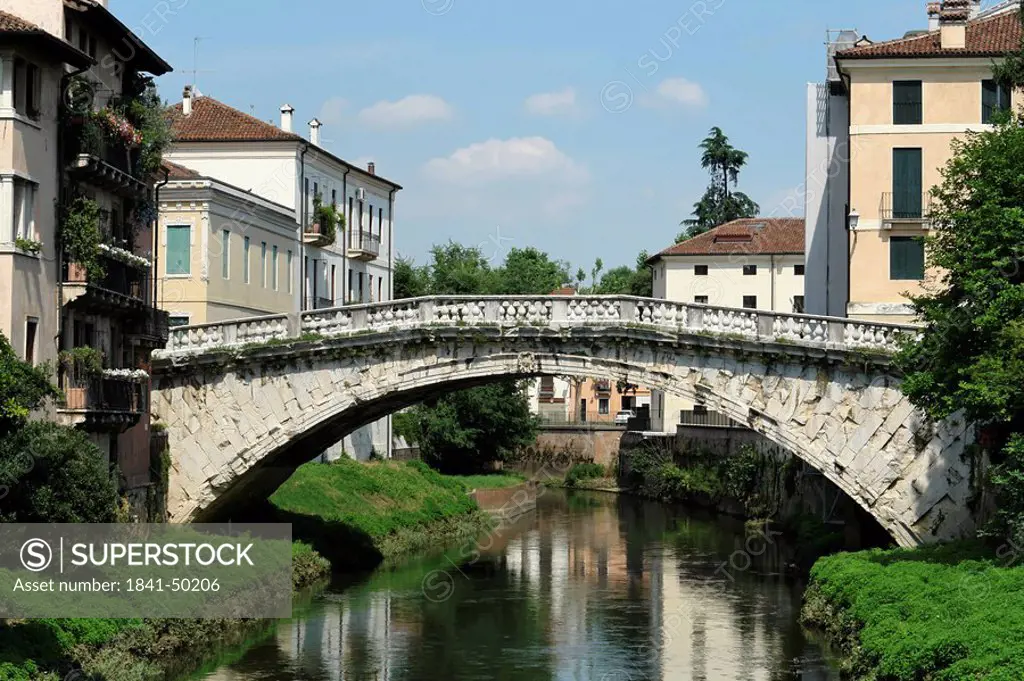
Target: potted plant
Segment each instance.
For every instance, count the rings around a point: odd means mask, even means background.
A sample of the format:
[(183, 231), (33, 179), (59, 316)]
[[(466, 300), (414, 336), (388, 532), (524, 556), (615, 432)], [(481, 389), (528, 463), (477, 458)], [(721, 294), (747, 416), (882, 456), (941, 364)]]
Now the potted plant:
[(61, 223), (60, 236), (68, 268), (68, 281), (81, 282), (101, 279), (106, 273), (100, 257), (100, 246), (102, 239), (100, 227), (100, 210), (96, 201), (78, 196), (66, 209)]
[(339, 224), (343, 223), (343, 217), (339, 215), (336, 209), (333, 205), (327, 205), (323, 204), (321, 195), (319, 193), (314, 196), (311, 232), (323, 236), (329, 245), (336, 242), (337, 229)]
[(59, 353), (58, 359), (64, 376), (65, 400), (68, 407), (74, 409), (84, 409), (88, 404), (88, 388), (91, 380), (102, 376), (103, 370), (103, 355), (93, 347), (77, 347)]

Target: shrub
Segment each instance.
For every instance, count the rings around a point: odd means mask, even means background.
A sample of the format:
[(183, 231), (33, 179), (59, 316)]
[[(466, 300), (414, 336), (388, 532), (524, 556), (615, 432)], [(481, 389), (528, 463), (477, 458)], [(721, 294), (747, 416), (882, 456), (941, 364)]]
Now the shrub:
[(572, 466), (566, 475), (565, 482), (566, 486), (574, 486), (580, 481), (590, 479), (596, 479), (605, 477), (606, 470), (602, 465), (594, 463), (577, 463)]

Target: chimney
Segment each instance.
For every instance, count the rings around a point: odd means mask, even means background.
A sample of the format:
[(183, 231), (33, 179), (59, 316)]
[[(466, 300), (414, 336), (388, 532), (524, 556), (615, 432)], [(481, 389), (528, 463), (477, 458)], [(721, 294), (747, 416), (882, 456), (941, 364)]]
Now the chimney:
[(309, 122), (309, 139), (312, 144), (317, 146), (321, 146), (321, 139), (320, 130), (323, 124), (317, 119), (315, 118)]
[(281, 129), (285, 132), (293, 132), (293, 116), (295, 109), (289, 105), (286, 104), (281, 107)]
[(184, 116), (189, 116), (192, 114), (193, 106), (193, 89), (191, 85), (186, 85), (183, 92), (182, 111)]
[(939, 31), (940, 27), (940, 18), (942, 6), (942, 2), (930, 2), (927, 7), (928, 21), (928, 30), (931, 32)]
[(940, 41), (942, 50), (964, 49), (966, 45), (966, 26), (971, 14), (972, 0), (943, 0), (939, 20)]
[(367, 172), (371, 175), (376, 175), (375, 168), (375, 163), (370, 161), (367, 165)]

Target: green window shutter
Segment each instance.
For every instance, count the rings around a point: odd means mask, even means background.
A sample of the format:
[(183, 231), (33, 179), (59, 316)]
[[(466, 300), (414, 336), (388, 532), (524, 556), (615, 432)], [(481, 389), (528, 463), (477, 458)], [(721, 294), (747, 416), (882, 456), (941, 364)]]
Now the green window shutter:
[(890, 237), (890, 280), (922, 280), (924, 276), (925, 263), (924, 248), (924, 240), (919, 237)]
[(919, 148), (893, 149), (893, 178), (892, 217), (900, 219), (922, 218), (922, 150)]
[(191, 228), (187, 226), (167, 226), (166, 231), (166, 275), (190, 275), (190, 236)]
[(920, 125), (923, 119), (922, 102), (922, 81), (893, 81), (893, 123), (899, 125)]

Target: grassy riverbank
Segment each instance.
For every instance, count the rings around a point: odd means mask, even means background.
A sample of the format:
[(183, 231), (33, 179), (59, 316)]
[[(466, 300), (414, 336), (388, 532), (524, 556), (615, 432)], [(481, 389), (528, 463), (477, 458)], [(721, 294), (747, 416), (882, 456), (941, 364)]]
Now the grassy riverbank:
[(819, 560), (812, 569), (812, 579), (805, 596), (804, 622), (824, 630), (845, 655), (849, 677), (861, 681), (961, 681), (972, 680), (1007, 681), (1024, 679), (1024, 568), (1011, 565), (1013, 554), (1006, 555), (976, 542), (965, 542), (913, 550), (871, 551), (830, 556)]
[(340, 569), (368, 568), (410, 552), (477, 534), (488, 527), (488, 519), (468, 496), (466, 484), (458, 479), (440, 475), (421, 462), (396, 463), (386, 462), (364, 464), (345, 458), (330, 464), (308, 464), (300, 468), (270, 499), (276, 520), (293, 523), (293, 534), (308, 542)]
[(498, 473), (494, 474), (474, 475), (466, 475), (444, 476), (462, 483), (465, 488), (470, 491), (477, 489), (499, 489), (518, 486), (527, 480), (526, 476), (518, 473)]

